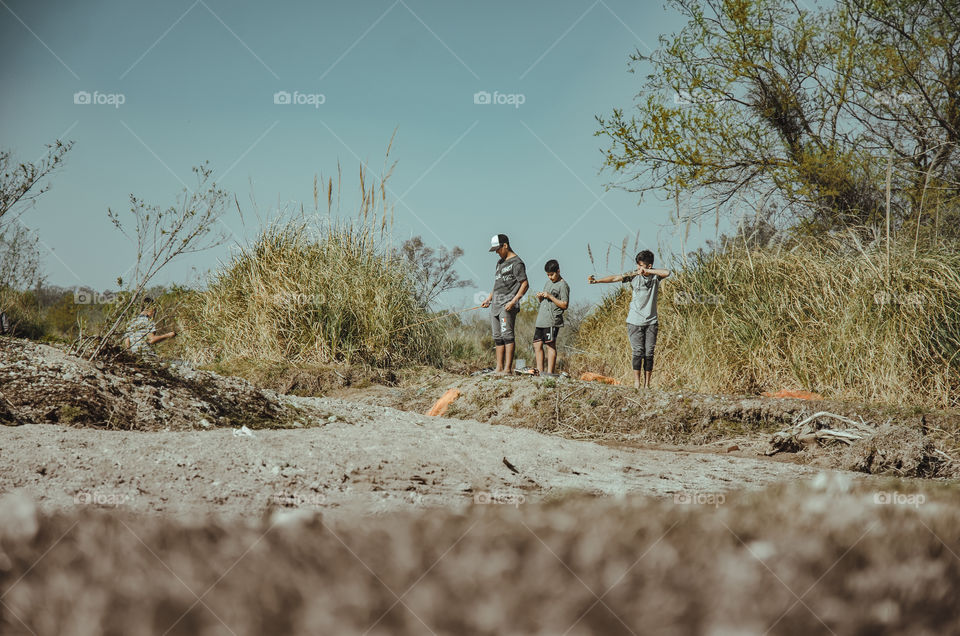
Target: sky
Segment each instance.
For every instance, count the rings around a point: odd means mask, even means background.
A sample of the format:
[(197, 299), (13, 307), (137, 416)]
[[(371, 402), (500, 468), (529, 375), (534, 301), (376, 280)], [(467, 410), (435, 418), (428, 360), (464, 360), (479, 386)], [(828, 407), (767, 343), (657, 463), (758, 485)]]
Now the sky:
[[(535, 290), (546, 282), (542, 264), (556, 257), (577, 301), (596, 302), (602, 290), (586, 284), (587, 275), (619, 272), (622, 240), (653, 250), (668, 267), (681, 248), (680, 233), (670, 222), (671, 203), (609, 187), (619, 176), (602, 168), (605, 140), (596, 136), (595, 116), (633, 107), (647, 68), (628, 73), (628, 55), (658, 46), (658, 39), (683, 27), (680, 17), (657, 1), (600, 0), (535, 2), (382, 0), (360, 2), (181, 0), (160, 2), (133, 0), (0, 0), (0, 145), (21, 161), (36, 161), (56, 138), (76, 142), (47, 192), (21, 219), (39, 234), (48, 284), (111, 289), (135, 262), (136, 249), (107, 219), (108, 208), (128, 218), (130, 194), (162, 207), (173, 205), (182, 189), (196, 185), (190, 168), (208, 160), (219, 185), (238, 197), (245, 219), (232, 207), (222, 219), (231, 244), (172, 262), (155, 282), (200, 284), (285, 209), (313, 208), (313, 176), (344, 173), (343, 216), (356, 209), (356, 176), (361, 162), (381, 174), (387, 145), (395, 134), (390, 156), (398, 163), (389, 182), (388, 199), (395, 207), (394, 242), (420, 234), (429, 245), (464, 248), (458, 271), (475, 286), (445, 295), (444, 306), (466, 307), (491, 287), (496, 257), (488, 252), (490, 236), (504, 232), (526, 264)], [(716, 233), (713, 224), (692, 231), (684, 246), (693, 250)]]

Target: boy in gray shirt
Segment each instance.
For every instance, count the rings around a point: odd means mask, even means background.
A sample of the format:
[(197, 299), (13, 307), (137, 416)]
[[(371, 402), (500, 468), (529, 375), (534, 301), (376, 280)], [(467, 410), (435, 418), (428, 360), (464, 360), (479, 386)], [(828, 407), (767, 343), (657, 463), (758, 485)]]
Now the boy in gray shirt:
[(496, 374), (513, 374), (515, 342), (514, 330), (516, 317), (520, 310), (520, 302), (529, 287), (524, 263), (510, 247), (509, 238), (504, 234), (498, 234), (491, 238), (490, 252), (496, 252), (499, 259), (495, 269), (495, 280), (493, 290), (480, 306), (490, 309), (491, 329), (495, 347), (496, 363)]
[(627, 319), (627, 331), (632, 350), (632, 366), (635, 377), (635, 388), (641, 388), (641, 375), (643, 375), (643, 388), (650, 388), (654, 355), (658, 329), (657, 298), (661, 280), (669, 276), (671, 271), (663, 269), (653, 269), (654, 255), (650, 250), (644, 250), (636, 255), (637, 270), (633, 272), (596, 279), (592, 274), (587, 280), (591, 283), (613, 283), (617, 282), (630, 283), (632, 288), (632, 296)]
[[(535, 352), (536, 368), (540, 374), (551, 376), (555, 375), (557, 353), (556, 344), (559, 330), (563, 323), (563, 313), (568, 308), (570, 291), (567, 282), (562, 279), (558, 262), (552, 259), (546, 263), (544, 268), (549, 280), (542, 291), (537, 293), (536, 297), (540, 303), (535, 325), (533, 344)], [(546, 371), (544, 367), (544, 345), (546, 349)]]

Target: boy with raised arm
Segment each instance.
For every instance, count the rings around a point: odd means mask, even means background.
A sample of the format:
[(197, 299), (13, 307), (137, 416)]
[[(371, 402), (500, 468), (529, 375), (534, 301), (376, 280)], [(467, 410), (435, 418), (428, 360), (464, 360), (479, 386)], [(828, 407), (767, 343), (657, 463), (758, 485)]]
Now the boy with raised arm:
[(588, 277), (588, 283), (631, 283), (632, 295), (627, 320), (627, 329), (632, 351), (632, 367), (634, 371), (635, 388), (641, 388), (641, 376), (645, 390), (650, 387), (653, 367), (654, 353), (658, 330), (657, 298), (661, 281), (670, 275), (670, 271), (663, 269), (653, 269), (654, 255), (650, 250), (643, 250), (636, 255), (637, 271), (597, 279), (594, 275)]

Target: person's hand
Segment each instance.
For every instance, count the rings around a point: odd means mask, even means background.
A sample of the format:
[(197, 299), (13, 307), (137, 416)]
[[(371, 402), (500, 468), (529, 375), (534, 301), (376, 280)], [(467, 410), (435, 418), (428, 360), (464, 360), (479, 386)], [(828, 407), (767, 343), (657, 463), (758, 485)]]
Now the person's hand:
[(594, 274), (593, 276), (592, 274), (588, 276), (588, 282), (591, 284), (597, 283), (597, 279), (596, 281)]
[(536, 298), (541, 301), (545, 299), (547, 297), (546, 293), (541, 291), (536, 293)]
[(643, 276), (647, 275), (648, 271), (646, 267), (643, 265), (639, 265), (637, 269), (637, 273), (642, 276)]
[(505, 305), (504, 309), (509, 312), (513, 310), (515, 306), (516, 302), (511, 300), (508, 304)]
[(483, 308), (487, 308), (490, 307), (491, 303), (490, 299), (486, 299), (479, 305)]

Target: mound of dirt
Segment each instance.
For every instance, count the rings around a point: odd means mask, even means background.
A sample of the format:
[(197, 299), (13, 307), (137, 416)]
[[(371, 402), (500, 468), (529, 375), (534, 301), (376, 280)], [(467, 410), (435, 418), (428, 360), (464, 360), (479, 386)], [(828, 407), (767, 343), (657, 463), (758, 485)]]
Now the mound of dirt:
[(0, 633), (43, 636), (69, 633), (231, 635), (276, 634), (763, 634), (958, 634), (955, 605), (960, 586), (960, 498), (955, 491), (890, 492), (824, 480), (809, 487), (788, 486), (757, 493), (690, 500), (578, 498), (550, 504), (474, 505), (464, 513), (438, 510), (331, 521), (320, 516), (276, 517), (255, 524), (183, 523), (86, 508), (46, 516), (29, 500), (15, 495), (0, 499)]
[(288, 399), (268, 390), (262, 390), (241, 379), (229, 378), (183, 366), (157, 366), (129, 361), (91, 362), (54, 347), (20, 339), (0, 337), (0, 423), (11, 425), (30, 423), (54, 423), (128, 430), (177, 430), (224, 426), (246, 426), (250, 428), (281, 427), (323, 415), (292, 406)]
[(446, 415), (527, 428), (577, 439), (600, 440), (615, 444), (667, 445), (721, 451), (733, 448), (754, 455), (768, 452), (772, 434), (821, 411), (871, 423), (875, 433), (849, 446), (842, 444), (805, 446), (797, 444), (790, 457), (800, 462), (826, 468), (851, 469), (870, 473), (923, 477), (960, 477), (960, 464), (950, 458), (960, 456), (956, 441), (960, 426), (960, 412), (928, 413), (825, 400), (782, 399), (757, 396), (714, 395), (687, 392), (645, 391), (565, 378), (507, 377), (482, 376), (466, 378), (437, 373), (423, 377), (418, 386), (376, 387), (352, 394), (355, 399), (424, 413), (446, 390), (456, 389), (463, 395), (450, 406)]

